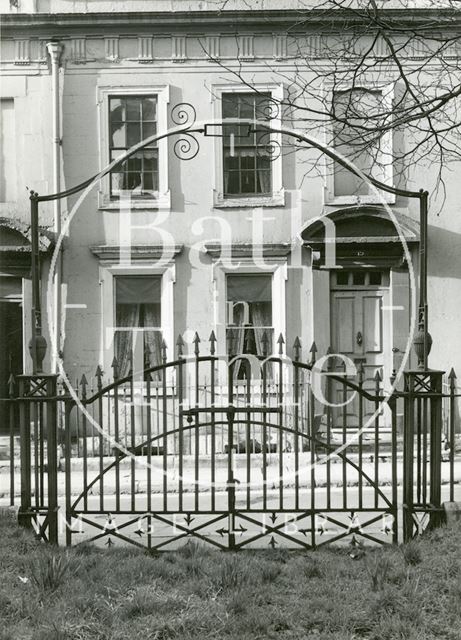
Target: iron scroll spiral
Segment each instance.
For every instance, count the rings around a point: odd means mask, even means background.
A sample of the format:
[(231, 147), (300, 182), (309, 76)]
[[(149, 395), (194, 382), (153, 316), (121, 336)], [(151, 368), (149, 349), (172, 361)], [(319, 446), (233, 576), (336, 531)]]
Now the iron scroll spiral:
[(184, 103), (179, 103), (174, 106), (171, 111), (171, 118), (174, 124), (179, 125), (188, 125), (189, 129), (195, 122), (196, 118), (196, 110), (192, 104), (183, 102)]
[(258, 130), (259, 136), (258, 145), (256, 148), (257, 157), (266, 158), (270, 161), (268, 162), (273, 162), (279, 158), (282, 152), (282, 148), (280, 143), (272, 138), (270, 132), (266, 132), (262, 133)]
[(190, 134), (182, 133), (182, 137), (177, 140), (174, 145), (174, 153), (178, 159), (183, 160), (190, 160), (196, 157), (199, 151), (200, 147), (199, 143), (195, 137)]
[[(200, 147), (199, 143), (194, 136), (185, 131), (180, 134), (181, 137), (175, 142), (173, 150), (176, 157), (182, 160), (190, 160), (196, 157), (199, 151)], [(189, 103), (179, 103), (174, 106), (171, 112), (171, 118), (174, 124), (179, 125), (183, 125), (189, 128), (195, 123), (196, 117), (196, 109)]]
[(280, 114), (280, 103), (276, 100), (272, 98), (267, 97), (263, 103), (259, 107), (261, 113), (257, 116), (262, 119), (269, 120), (273, 120), (278, 118)]

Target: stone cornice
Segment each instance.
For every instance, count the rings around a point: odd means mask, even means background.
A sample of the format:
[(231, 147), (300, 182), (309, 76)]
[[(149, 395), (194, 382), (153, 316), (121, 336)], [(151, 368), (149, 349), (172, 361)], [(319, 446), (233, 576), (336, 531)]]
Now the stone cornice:
[[(210, 28), (218, 28), (224, 33), (236, 33), (236, 27), (250, 29), (257, 27), (268, 29), (277, 28), (292, 28), (296, 23), (300, 29), (333, 29), (365, 23), (369, 24), (369, 18), (361, 19), (357, 13), (348, 14), (345, 10), (336, 12), (315, 9), (309, 10), (284, 9), (286, 10), (208, 11), (143, 12), (68, 14), (0, 14), (3, 36), (39, 35), (45, 33), (56, 37), (84, 29), (87, 35), (100, 34), (107, 35), (107, 28), (127, 35), (144, 31), (151, 33), (163, 33), (172, 29), (178, 32), (190, 33), (195, 26), (201, 31)], [(461, 25), (461, 11), (449, 9), (410, 9), (381, 9), (380, 11), (390, 25), (394, 20), (397, 26), (410, 25), (415, 29), (420, 25), (430, 26), (431, 30), (458, 29)]]

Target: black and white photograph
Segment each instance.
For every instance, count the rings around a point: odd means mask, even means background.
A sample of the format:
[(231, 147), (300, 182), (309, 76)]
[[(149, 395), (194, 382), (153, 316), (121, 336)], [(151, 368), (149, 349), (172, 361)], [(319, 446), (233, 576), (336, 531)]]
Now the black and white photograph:
[(461, 640), (461, 0), (0, 0), (0, 640)]

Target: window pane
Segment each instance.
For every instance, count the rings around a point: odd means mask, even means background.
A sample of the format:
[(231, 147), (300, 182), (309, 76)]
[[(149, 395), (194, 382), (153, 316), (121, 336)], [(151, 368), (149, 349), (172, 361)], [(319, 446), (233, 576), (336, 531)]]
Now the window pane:
[(154, 189), (153, 178), (153, 174), (151, 173), (143, 173), (143, 182), (142, 187), (143, 185), (143, 190), (148, 191), (153, 191)]
[(272, 284), (272, 276), (269, 274), (246, 274), (244, 275), (228, 275), (226, 280), (227, 288), (227, 300), (232, 301), (240, 301), (245, 300), (248, 302), (270, 302), (272, 298), (271, 288)]
[(111, 140), (110, 147), (126, 148), (126, 135), (125, 124), (120, 122), (114, 122), (111, 126)]
[(132, 121), (141, 121), (141, 105), (142, 99), (140, 98), (135, 97), (131, 98), (126, 98), (126, 116), (127, 120)]
[(147, 171), (157, 171), (158, 167), (157, 158), (157, 152), (155, 151), (144, 151), (144, 170)]
[(268, 155), (258, 155), (256, 158), (256, 162), (257, 166), (259, 169), (270, 170), (270, 159)]
[(255, 176), (254, 172), (241, 172), (241, 189), (242, 193), (255, 193)]
[(270, 98), (270, 94), (263, 94), (256, 97), (256, 106), (255, 111), (256, 119), (261, 120), (266, 120), (270, 119), (271, 113), (276, 109), (275, 105), (271, 105)]
[(349, 272), (345, 271), (338, 271), (336, 275), (336, 280), (338, 285), (346, 285), (348, 284), (349, 276)]
[(255, 168), (255, 158), (254, 156), (244, 155), (241, 159), (240, 163), (241, 165), (241, 169), (244, 170), (254, 170)]
[(148, 303), (155, 303), (160, 304), (161, 286), (161, 276), (116, 276), (115, 280), (116, 288), (116, 300), (117, 304)]
[(110, 118), (110, 122), (122, 122), (125, 118), (124, 103), (121, 99), (117, 98), (110, 98), (109, 102)]
[(128, 159), (125, 164), (127, 168), (128, 171), (133, 172), (140, 172), (142, 169), (142, 153), (138, 153)]
[(235, 156), (231, 156), (229, 155), (225, 157), (224, 163), (225, 169), (229, 170), (230, 169), (239, 169), (239, 159)]
[(124, 178), (124, 174), (119, 172), (114, 172), (110, 174), (110, 177), (111, 193), (119, 193), (120, 190), (123, 189)]
[(235, 171), (231, 171), (229, 172), (225, 172), (224, 177), (224, 189), (225, 193), (236, 194), (240, 193), (239, 178), (239, 173)]
[(382, 273), (378, 271), (371, 271), (369, 275), (369, 279), (370, 285), (381, 285), (382, 281)]
[(141, 128), (140, 123), (127, 123), (127, 147), (129, 148), (134, 145), (141, 141)]
[(356, 285), (364, 285), (365, 283), (365, 274), (364, 270), (359, 272), (354, 272), (353, 275), (353, 284)]
[(143, 121), (151, 120), (154, 121), (156, 120), (156, 100), (153, 98), (142, 98), (142, 115)]
[(142, 140), (143, 139), (144, 139), (156, 134), (156, 123), (154, 122), (143, 122)]
[(255, 114), (254, 97), (255, 96), (247, 95), (241, 97), (240, 104), (240, 110), (239, 117), (246, 119), (253, 119)]
[(238, 102), (237, 98), (238, 98), (237, 94), (223, 94), (222, 99), (222, 118), (233, 118), (238, 117)]
[(256, 180), (257, 192), (266, 194), (271, 192), (271, 176), (270, 171), (263, 170), (259, 170), (256, 174)]

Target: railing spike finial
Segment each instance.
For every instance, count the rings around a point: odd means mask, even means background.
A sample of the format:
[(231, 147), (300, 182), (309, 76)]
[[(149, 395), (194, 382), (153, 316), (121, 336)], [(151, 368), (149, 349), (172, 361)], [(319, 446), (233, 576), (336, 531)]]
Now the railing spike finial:
[(279, 346), (278, 352), (280, 356), (281, 355), (283, 354), (283, 346), (285, 343), (282, 333), (280, 333), (278, 338), (277, 343)]
[(316, 354), (318, 350), (316, 344), (314, 340), (313, 342), (309, 352), (311, 353), (311, 362), (312, 364), (316, 362)]
[(201, 341), (201, 340), (197, 332), (196, 331), (193, 339), (194, 347), (194, 352), (196, 356), (198, 356), (200, 352), (199, 349), (199, 345)]
[(297, 361), (299, 361), (302, 346), (299, 337), (297, 335), (293, 344), (294, 358)]
[(183, 354), (183, 350), (185, 343), (181, 334), (180, 335), (179, 333), (176, 342), (177, 350), (177, 354), (180, 358)]
[(114, 381), (118, 379), (118, 361), (116, 357), (114, 355), (113, 361), (112, 359), (111, 367), (113, 370), (113, 377)]
[(9, 397), (14, 397), (15, 378), (12, 372), (10, 375), (8, 379), (8, 383)]
[(381, 374), (380, 369), (377, 369), (374, 378), (375, 382), (378, 384), (382, 381), (382, 377)]
[(97, 380), (97, 387), (99, 391), (102, 387), (102, 381), (103, 373), (102, 369), (99, 364), (96, 369), (95, 375)]
[(215, 354), (216, 338), (214, 330), (212, 330), (210, 336), (209, 335), (210, 349), (210, 354), (213, 355)]
[(449, 374), (448, 373), (448, 378), (450, 381), (450, 389), (452, 390), (454, 389), (456, 385), (456, 381), (457, 377), (453, 367), (452, 367)]
[(81, 393), (82, 397), (82, 398), (86, 398), (87, 393), (86, 389), (88, 384), (87, 378), (86, 378), (85, 374), (83, 374), (80, 380)]

